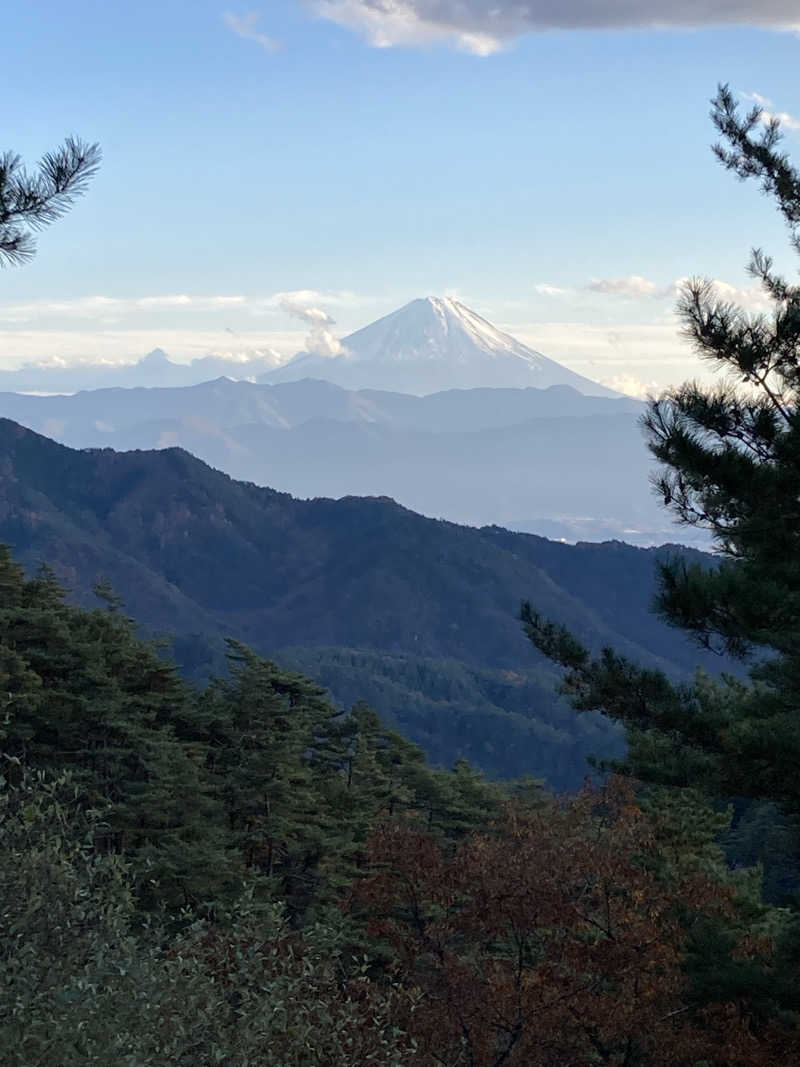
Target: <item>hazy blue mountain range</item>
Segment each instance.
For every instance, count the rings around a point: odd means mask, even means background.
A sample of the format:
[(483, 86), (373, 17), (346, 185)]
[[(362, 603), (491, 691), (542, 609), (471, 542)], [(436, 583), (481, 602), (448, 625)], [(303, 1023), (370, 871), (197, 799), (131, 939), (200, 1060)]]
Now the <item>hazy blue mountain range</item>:
[(51, 393), (70, 393), (88, 389), (178, 386), (193, 385), (225, 374), (233, 378), (253, 378), (274, 368), (281, 360), (276, 354), (268, 351), (243, 358), (210, 355), (198, 358), (188, 363), (174, 363), (162, 349), (156, 348), (136, 363), (90, 362), (86, 361), (64, 364), (47, 361), (27, 363), (17, 369), (0, 371), (0, 391)]
[(464, 755), (494, 773), (547, 775), (558, 787), (573, 784), (582, 776), (586, 752), (614, 752), (620, 739), (601, 719), (575, 716), (553, 696), (554, 673), (523, 638), (516, 617), (521, 598), (530, 597), (544, 612), (566, 623), (595, 650), (605, 644), (677, 676), (690, 670), (700, 656), (681, 633), (667, 627), (649, 613), (656, 553), (617, 543), (570, 546), (497, 528), (474, 529), (422, 517), (385, 498), (305, 501), (226, 477), (180, 449), (120, 454), (110, 450), (72, 451), (10, 421), (0, 419), (0, 536), (30, 568), (49, 561), (78, 598), (86, 600), (99, 577), (111, 576), (130, 613), (150, 628), (177, 632), (179, 656), (195, 673), (212, 665), (221, 635), (235, 635), (264, 653), (305, 667), (344, 700), (366, 697), (443, 763)]
[(476, 525), (496, 523), (572, 539), (618, 537), (637, 543), (653, 544), (677, 538), (649, 489), (650, 460), (636, 421), (644, 406), (632, 399), (585, 396), (570, 387), (452, 390), (420, 397), (373, 390), (349, 391), (328, 382), (309, 380), (273, 385), (234, 382), (224, 378), (192, 387), (88, 391), (65, 397), (0, 394), (0, 413), (73, 447), (154, 448), (179, 446), (232, 476), (302, 496), (387, 495), (423, 514)]
[[(97, 370), (127, 388), (80, 391), (74, 397), (0, 395), (0, 413), (71, 446), (124, 449), (180, 446), (231, 475), (301, 496), (388, 495), (422, 514), (475, 525), (493, 523), (575, 539), (614, 536), (647, 546), (677, 537), (647, 487), (651, 468), (635, 420), (642, 406), (574, 373), (525, 346), (454, 299), (430, 297), (416, 300), (338, 342), (326, 334), (325, 344), (339, 355), (307, 352), (263, 375), (261, 384), (231, 378), (256, 375), (256, 364), (226, 362), (212, 357), (181, 367), (158, 349), (134, 367)], [(187, 387), (187, 376), (224, 367), (226, 376)], [(163, 388), (129, 388), (154, 374), (163, 380)]]
[(115, 388), (84, 391), (71, 395), (34, 396), (15, 393), (0, 393), (0, 414), (47, 433), (48, 429), (75, 446), (102, 446), (119, 433), (132, 432), (150, 423), (171, 423), (175, 430), (207, 427), (209, 434), (244, 425), (264, 425), (279, 429), (294, 429), (314, 420), (327, 420), (426, 432), (465, 432), (506, 427), (533, 419), (595, 415), (637, 415), (645, 409), (640, 402), (627, 397), (611, 398), (586, 396), (568, 386), (553, 386), (546, 389), (453, 389), (421, 397), (376, 390), (351, 391), (322, 380), (308, 379), (281, 384), (258, 384), (223, 377), (196, 385), (170, 388)]
[(425, 394), (451, 388), (546, 388), (553, 385), (567, 385), (590, 395), (615, 396), (614, 391), (573, 372), (503, 332), (457, 300), (443, 297), (420, 298), (344, 338), (338, 355), (302, 352), (285, 364), (267, 373), (261, 380), (274, 383), (309, 378), (321, 378), (352, 389), (374, 388), (414, 394)]

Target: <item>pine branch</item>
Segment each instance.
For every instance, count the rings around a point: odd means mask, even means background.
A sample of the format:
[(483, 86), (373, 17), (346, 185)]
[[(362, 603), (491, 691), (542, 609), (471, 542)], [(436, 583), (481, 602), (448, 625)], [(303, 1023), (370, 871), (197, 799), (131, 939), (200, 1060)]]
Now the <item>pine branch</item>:
[(19, 265), (29, 261), (35, 253), (36, 246), (32, 234), (44, 228), (63, 216), (79, 196), (84, 193), (100, 164), (101, 154), (98, 144), (87, 144), (76, 137), (68, 137), (60, 148), (46, 154), (40, 161), (35, 174), (29, 174), (25, 169), (19, 156), (9, 151), (0, 155), (0, 266)]

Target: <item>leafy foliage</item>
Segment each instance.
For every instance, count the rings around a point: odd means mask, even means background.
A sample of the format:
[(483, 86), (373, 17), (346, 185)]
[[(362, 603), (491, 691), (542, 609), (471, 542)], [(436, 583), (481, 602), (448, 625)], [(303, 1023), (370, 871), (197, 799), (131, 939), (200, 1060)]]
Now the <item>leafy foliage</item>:
[[(375, 871), (357, 890), (376, 915), (372, 926), (396, 948), (398, 972), (420, 992), (407, 1023), (418, 1038), (423, 1064), (546, 1067), (574, 1063), (661, 1066), (698, 1063), (752, 1065), (788, 1061), (800, 1051), (795, 1035), (776, 1026), (761, 1031), (744, 1000), (729, 991), (714, 1006), (695, 1011), (688, 998), (683, 965), (687, 942), (687, 912), (694, 928), (731, 912), (732, 892), (685, 855), (665, 868), (661, 826), (636, 805), (630, 785), (616, 781), (600, 792), (587, 791), (563, 807), (551, 804), (530, 813), (509, 807), (493, 834), (475, 834), (450, 855), (415, 825), (386, 823), (371, 838)], [(754, 958), (770, 946), (733, 937), (741, 958)], [(763, 960), (753, 964), (751, 976), (764, 974)]]
[(214, 804), (200, 780), (201, 769), (188, 744), (175, 736), (175, 726), (187, 713), (189, 693), (171, 664), (166, 663), (152, 644), (136, 639), (133, 622), (112, 609), (82, 610), (69, 605), (51, 573), (27, 581), (4, 547), (0, 547), (0, 580), (5, 594), (0, 607), (0, 689), (5, 695), (4, 751), (31, 766), (71, 770), (87, 807), (102, 809), (105, 815), (104, 847), (138, 857), (149, 864), (148, 882), (158, 881), (162, 893), (184, 900), (212, 890), (225, 875), (227, 860), (207, 825), (214, 822)]
[(460, 763), (453, 772), (432, 770), (420, 749), (385, 727), (365, 705), (349, 713), (333, 705), (314, 682), (262, 659), (238, 642), (229, 642), (229, 674), (198, 689), (185, 684), (154, 643), (141, 640), (106, 588), (99, 591), (107, 606), (88, 610), (69, 604), (51, 572), (29, 580), (4, 547), (0, 547), (0, 691), (3, 695), (2, 749), (29, 767), (70, 772), (85, 808), (103, 811), (102, 848), (130, 857), (141, 881), (137, 891), (147, 906), (215, 906), (229, 899), (246, 872), (256, 877), (295, 914), (324, 909), (358, 872), (370, 826), (380, 811), (420, 810), (431, 825), (456, 835), (494, 815), (503, 793)]
[(513, 670), (483, 667), (456, 659), (440, 659), (366, 649), (306, 648), (282, 649), (277, 658), (321, 682), (343, 707), (362, 700), (379, 709), (384, 720), (399, 729), (403, 735), (422, 747), (433, 764), (447, 765), (455, 759), (465, 759), (496, 779), (516, 778), (527, 774), (545, 781), (554, 790), (578, 789), (587, 774), (587, 759), (596, 753), (608, 758), (622, 754), (624, 745), (621, 735), (616, 738), (600, 715), (588, 715), (577, 721), (566, 701), (553, 701), (551, 694), (556, 675), (552, 668), (526, 667)]
[(681, 1065), (705, 1061), (717, 1067), (790, 1061), (797, 1053), (788, 986), (779, 999), (768, 977), (777, 959), (784, 975), (794, 953), (783, 916), (761, 905), (751, 876), (729, 877), (713, 842), (728, 819), (652, 794), (649, 815), (623, 784), (559, 806), (531, 779), (493, 784), (462, 760), (449, 771), (431, 769), (419, 748), (385, 726), (365, 703), (343, 713), (312, 681), (265, 661), (238, 642), (229, 644), (230, 673), (200, 688), (183, 684), (155, 646), (138, 638), (106, 587), (99, 591), (105, 606), (89, 610), (69, 605), (51, 573), (29, 580), (6, 552), (1, 559), (5, 777), (0, 794), (0, 1038), (10, 1064), (268, 1064), (368, 1063), (403, 1066), (587, 1063)]
[(183, 931), (177, 936), (153, 918), (143, 926), (135, 908), (135, 880), (129, 864), (97, 847), (103, 823), (79, 804), (79, 793), (70, 777), (26, 776), (17, 786), (0, 791), (0, 1038), (7, 1067), (70, 1067), (117, 1064), (133, 1067), (216, 1064), (314, 1067), (321, 1063), (359, 1063), (399, 1067), (410, 1062), (414, 1044), (389, 1021), (393, 990), (368, 982), (363, 962), (349, 960), (342, 926), (309, 926), (302, 934), (291, 930), (278, 904), (256, 905), (252, 891), (244, 890), (218, 924), (186, 915)]

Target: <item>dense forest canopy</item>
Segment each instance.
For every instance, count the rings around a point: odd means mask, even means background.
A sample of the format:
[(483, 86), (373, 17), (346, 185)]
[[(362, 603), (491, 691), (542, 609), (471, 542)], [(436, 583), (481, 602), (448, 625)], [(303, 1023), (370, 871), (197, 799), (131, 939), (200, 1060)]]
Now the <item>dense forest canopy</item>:
[[(773, 995), (762, 988), (773, 965), (772, 937), (786, 925), (781, 912), (760, 904), (753, 872), (730, 873), (715, 839), (729, 818), (710, 813), (696, 797), (663, 798), (658, 815), (649, 814), (623, 782), (558, 803), (530, 779), (493, 785), (462, 761), (446, 772), (430, 768), (419, 749), (388, 729), (363, 703), (344, 713), (330, 704), (319, 687), (231, 642), (229, 674), (200, 688), (186, 684), (156, 646), (140, 639), (107, 586), (94, 610), (71, 605), (51, 573), (28, 579), (5, 549), (0, 556), (0, 692), (4, 693), (0, 830), (3, 1043), (8, 1064), (209, 1063), (457, 1065), (753, 1063), (795, 1053), (795, 1035), (772, 1009)], [(759, 981), (757, 998), (744, 990)]]

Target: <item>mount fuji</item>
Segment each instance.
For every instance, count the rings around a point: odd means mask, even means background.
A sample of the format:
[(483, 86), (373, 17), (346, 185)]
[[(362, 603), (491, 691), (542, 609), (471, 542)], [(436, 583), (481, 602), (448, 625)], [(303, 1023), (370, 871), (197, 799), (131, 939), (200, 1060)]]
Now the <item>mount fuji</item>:
[(322, 379), (349, 389), (377, 389), (421, 395), (454, 388), (544, 388), (566, 384), (586, 395), (611, 397), (619, 394), (572, 371), (511, 337), (454, 298), (428, 297), (415, 300), (341, 340), (343, 353), (333, 356), (303, 351), (285, 364), (263, 375), (258, 381), (272, 384), (308, 378)]

